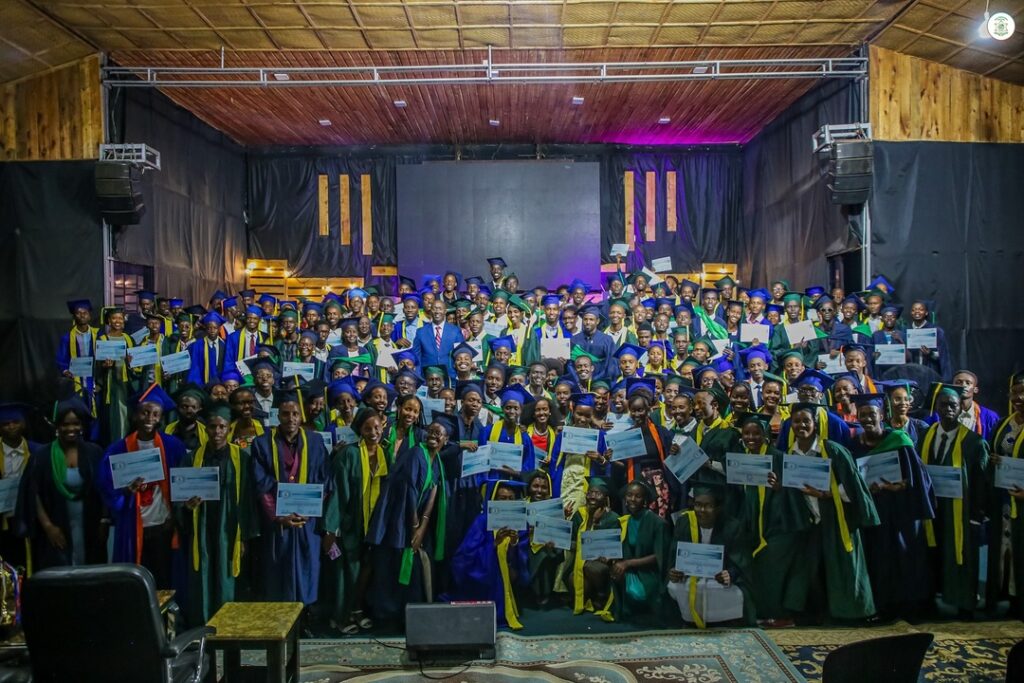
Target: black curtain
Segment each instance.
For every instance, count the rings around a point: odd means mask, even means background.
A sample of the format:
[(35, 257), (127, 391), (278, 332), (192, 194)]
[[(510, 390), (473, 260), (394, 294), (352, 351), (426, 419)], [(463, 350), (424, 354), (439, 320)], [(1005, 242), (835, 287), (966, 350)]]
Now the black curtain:
[(743, 234), (740, 240), (739, 271), (744, 280), (755, 286), (767, 285), (771, 279), (787, 279), (792, 287), (802, 289), (813, 284), (826, 285), (828, 273), (826, 255), (846, 250), (851, 245), (847, 221), (837, 205), (831, 203), (812, 151), (812, 135), (823, 125), (855, 122), (860, 119), (859, 83), (847, 81), (832, 81), (812, 90), (789, 107), (744, 148)]
[(17, 399), (39, 404), (54, 399), (56, 388), (54, 362), (60, 335), (72, 327), (65, 301), (80, 298), (91, 298), (98, 315), (103, 299), (103, 238), (94, 189), (94, 161), (63, 161), (59, 162), (0, 162), (0, 242), (6, 246), (0, 253), (0, 368), (4, 383), (0, 400)]
[(979, 377), (983, 401), (1004, 412), (1008, 375), (1024, 367), (1017, 346), (1024, 335), (1024, 320), (1016, 288), (1024, 258), (1024, 232), (1021, 219), (1024, 211), (1024, 145), (923, 142), (875, 142), (874, 192), (870, 204), (872, 224), (872, 271), (885, 274), (896, 286), (896, 298), (908, 306), (915, 297), (935, 301), (938, 324), (945, 329), (955, 366), (972, 369)]
[[(373, 265), (397, 265), (396, 176), (396, 158), (392, 156), (377, 158), (343, 156), (293, 155), (250, 155), (248, 181), (250, 241), (250, 255), (255, 258), (286, 259), (292, 272), (298, 277), (363, 277), (367, 283), (376, 282), (371, 273)], [(361, 176), (369, 174), (372, 218), (372, 254), (363, 256)], [(341, 238), (340, 178), (343, 174), (348, 176), (349, 195), (350, 244), (343, 246)], [(320, 199), (319, 178), (322, 174), (328, 177), (328, 235), (320, 236)]]
[(244, 150), (229, 139), (172, 102), (157, 90), (141, 89), (114, 89), (110, 130), (112, 139), (118, 142), (145, 143), (162, 153), (162, 170), (145, 172), (142, 189), (147, 210), (140, 224), (118, 229), (115, 241), (116, 259), (154, 267), (155, 290), (166, 296), (178, 296), (189, 302), (205, 302), (216, 288), (236, 290), (243, 286), (247, 243), (243, 214), (246, 170)]
[[(624, 175), (628, 170), (634, 173), (634, 250), (627, 256), (626, 263), (630, 270), (649, 265), (652, 259), (671, 256), (674, 272), (700, 272), (702, 262), (735, 262), (742, 223), (743, 157), (739, 147), (723, 146), (651, 153), (616, 151), (606, 154), (602, 168), (603, 203), (601, 256), (603, 264), (615, 261), (609, 255), (612, 244), (626, 243)], [(653, 172), (656, 184), (655, 209), (655, 239), (649, 242), (645, 240), (647, 217), (647, 172)], [(671, 170), (676, 173), (675, 199), (677, 220), (675, 232), (668, 232), (668, 174)]]

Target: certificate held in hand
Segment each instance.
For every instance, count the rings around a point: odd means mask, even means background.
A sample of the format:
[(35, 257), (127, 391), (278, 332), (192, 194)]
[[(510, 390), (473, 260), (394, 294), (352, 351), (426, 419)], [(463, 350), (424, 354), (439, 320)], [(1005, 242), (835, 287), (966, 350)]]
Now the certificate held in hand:
[(931, 478), (934, 492), (937, 497), (955, 499), (963, 499), (962, 471), (960, 468), (949, 466), (925, 465)]
[(570, 338), (542, 338), (540, 348), (541, 357), (544, 359), (570, 359)]
[(694, 576), (704, 578), (714, 578), (723, 570), (724, 560), (724, 545), (678, 542), (676, 552), (675, 569), (682, 572), (688, 576)]
[(931, 349), (937, 349), (937, 328), (915, 328), (911, 327), (906, 330), (906, 340), (908, 348), (915, 349), (920, 349), (922, 346)]
[(283, 482), (277, 484), (276, 509), (275, 516), (284, 517), (294, 514), (304, 517), (322, 517), (323, 503), (323, 484), (296, 484)]
[(220, 494), (219, 467), (178, 467), (180, 468), (169, 468), (171, 501), (176, 502), (187, 501), (194, 497), (199, 497), (202, 501), (213, 500), (220, 500)]
[(996, 467), (995, 472), (994, 483), (995, 487), (1009, 490), (1016, 488), (1024, 489), (1024, 459), (1021, 459), (1003, 456)]
[(580, 551), (584, 560), (595, 560), (600, 558), (611, 559), (622, 559), (622, 551), (621, 532), (618, 528), (589, 531), (581, 532), (581, 547)]
[(187, 371), (191, 368), (191, 357), (187, 350), (163, 356), (160, 360), (161, 367), (164, 374), (172, 374)]
[(488, 442), (490, 453), (490, 467), (493, 469), (507, 468), (511, 470), (518, 471), (522, 470), (523, 446), (520, 444), (513, 444), (501, 442)]
[(88, 378), (93, 376), (93, 365), (94, 359), (91, 357), (78, 357), (70, 360), (69, 369), (73, 377), (82, 378)]
[[(679, 482), (683, 483), (696, 473), (709, 459), (692, 438), (683, 437), (679, 443), (680, 449), (678, 453), (669, 455), (665, 460), (665, 467), (676, 477)], [(677, 443), (674, 438), (673, 443)]]
[(612, 450), (612, 461), (619, 461), (645, 455), (647, 451), (642, 430), (638, 428), (617, 432), (608, 432), (605, 437), (607, 449)]
[(762, 344), (767, 344), (770, 337), (770, 329), (767, 324), (741, 323), (740, 328), (740, 341), (744, 343), (753, 343), (755, 340)]
[(590, 452), (597, 452), (600, 432), (596, 429), (567, 426), (563, 428), (561, 439), (561, 449), (563, 453), (582, 454)]
[(571, 548), (572, 522), (554, 517), (540, 517), (534, 524), (532, 542), (538, 544), (544, 544), (551, 542), (556, 549), (568, 550)]
[(127, 353), (127, 345), (123, 338), (113, 340), (97, 340), (95, 357), (97, 361), (119, 361), (123, 360)]
[(859, 470), (866, 484), (882, 484), (886, 482), (893, 484), (902, 481), (903, 477), (898, 455), (895, 451), (860, 457), (856, 461)]
[(903, 344), (879, 344), (874, 346), (875, 352), (879, 355), (874, 359), (877, 365), (906, 365), (906, 346)]
[(528, 526), (527, 517), (527, 503), (523, 500), (502, 501), (498, 500), (488, 500), (487, 505), (487, 531), (496, 531), (501, 529), (526, 530)]
[(160, 448), (151, 448), (117, 454), (110, 454), (109, 460), (114, 488), (124, 488), (140, 477), (143, 483), (149, 483), (163, 481), (165, 477)]
[(784, 327), (786, 334), (791, 346), (795, 346), (805, 341), (811, 341), (817, 338), (816, 331), (812, 321), (807, 320), (794, 323), (785, 323)]
[(802, 489), (806, 486), (822, 491), (830, 491), (831, 460), (815, 456), (792, 455), (786, 454), (783, 459), (783, 469), (782, 486), (789, 488)]
[(768, 475), (772, 469), (772, 458), (768, 456), (737, 453), (726, 453), (726, 475), (728, 484), (752, 485), (765, 486), (768, 482)]

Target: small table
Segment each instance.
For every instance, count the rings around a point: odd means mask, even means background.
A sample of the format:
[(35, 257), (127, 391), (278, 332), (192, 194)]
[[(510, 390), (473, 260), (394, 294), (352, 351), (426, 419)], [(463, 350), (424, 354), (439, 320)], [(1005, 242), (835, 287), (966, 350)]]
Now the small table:
[(299, 619), (303, 610), (303, 603), (279, 602), (229, 602), (224, 604), (210, 620), (207, 625), (216, 629), (216, 633), (205, 640), (214, 654), (218, 649), (224, 653), (224, 683), (233, 683), (242, 680), (241, 650), (265, 649), (267, 661), (265, 681), (269, 683), (298, 683), (300, 663), (298, 641)]

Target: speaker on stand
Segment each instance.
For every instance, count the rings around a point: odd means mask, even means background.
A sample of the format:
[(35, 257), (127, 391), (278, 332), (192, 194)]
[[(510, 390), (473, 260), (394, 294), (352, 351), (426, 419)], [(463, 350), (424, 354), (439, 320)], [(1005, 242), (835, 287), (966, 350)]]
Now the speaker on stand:
[(142, 169), (126, 161), (102, 161), (97, 162), (95, 170), (95, 189), (102, 217), (110, 224), (120, 226), (138, 224), (146, 209), (141, 189)]

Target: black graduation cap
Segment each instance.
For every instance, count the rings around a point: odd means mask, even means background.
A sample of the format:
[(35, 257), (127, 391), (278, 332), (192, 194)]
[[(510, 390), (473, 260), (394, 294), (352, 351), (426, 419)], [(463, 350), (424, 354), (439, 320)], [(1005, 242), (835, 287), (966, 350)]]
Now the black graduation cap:
[(457, 429), (457, 425), (455, 417), (443, 412), (433, 410), (431, 413), (431, 423), (437, 423), (444, 427), (449, 436), (455, 434)]
[(17, 421), (26, 419), (27, 414), (35, 410), (32, 406), (25, 403), (17, 402), (0, 403), (0, 423), (5, 422)]

